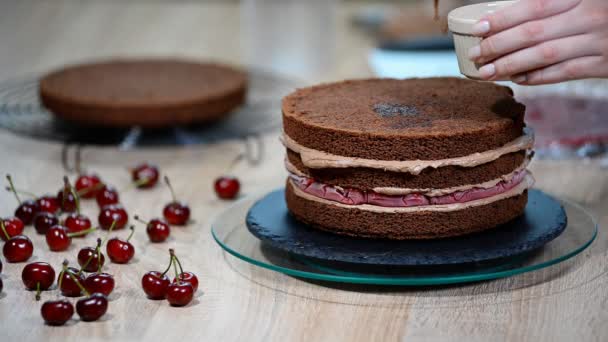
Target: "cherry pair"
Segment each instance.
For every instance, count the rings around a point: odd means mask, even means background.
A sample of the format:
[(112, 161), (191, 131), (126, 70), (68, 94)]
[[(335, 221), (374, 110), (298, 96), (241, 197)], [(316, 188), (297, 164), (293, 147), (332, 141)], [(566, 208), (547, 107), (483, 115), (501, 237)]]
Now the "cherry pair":
[[(170, 249), (170, 262), (167, 268), (164, 272), (152, 271), (146, 273), (142, 278), (142, 287), (149, 299), (165, 299), (173, 306), (184, 306), (190, 303), (194, 294), (198, 288), (198, 278), (192, 272), (184, 272), (180, 262), (175, 254), (173, 249)], [(171, 283), (167, 275), (173, 265), (175, 273), (175, 277)], [(180, 270), (178, 273), (178, 265)]]
[(58, 277), (58, 287), (62, 295), (69, 297), (77, 297), (82, 296), (84, 292), (78, 284), (79, 283), (90, 293), (101, 293), (108, 297), (114, 289), (115, 283), (113, 276), (107, 273), (103, 273), (99, 271), (85, 276), (82, 271), (68, 266), (66, 262), (64, 262), (64, 266)]

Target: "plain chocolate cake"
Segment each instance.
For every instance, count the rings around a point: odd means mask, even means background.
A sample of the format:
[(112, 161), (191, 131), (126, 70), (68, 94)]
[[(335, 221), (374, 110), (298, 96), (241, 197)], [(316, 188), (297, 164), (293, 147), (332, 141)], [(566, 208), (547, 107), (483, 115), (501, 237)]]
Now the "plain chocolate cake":
[(531, 157), (533, 137), (524, 124), (524, 106), (515, 101), (509, 88), (493, 84), (454, 78), (431, 78), (427, 79), (376, 79), (347, 81), (300, 89), (284, 98), (282, 107), (284, 127), (283, 142), (287, 149), (285, 162), (289, 175), (286, 190), (287, 207), (296, 218), (317, 228), (337, 233), (363, 237), (399, 239), (426, 239), (461, 235), (495, 227), (521, 215), (527, 202), (527, 190), (534, 181), (526, 168)]
[(244, 103), (246, 94), (247, 82), (246, 73), (231, 67), (223, 65), (171, 59), (136, 59), (132, 60), (114, 60), (69, 66), (46, 75), (40, 81), (39, 91), (42, 104), (57, 116), (70, 121), (104, 126), (127, 127), (135, 125), (147, 127), (160, 127), (169, 125), (203, 123), (217, 120), (225, 116), (232, 110)]

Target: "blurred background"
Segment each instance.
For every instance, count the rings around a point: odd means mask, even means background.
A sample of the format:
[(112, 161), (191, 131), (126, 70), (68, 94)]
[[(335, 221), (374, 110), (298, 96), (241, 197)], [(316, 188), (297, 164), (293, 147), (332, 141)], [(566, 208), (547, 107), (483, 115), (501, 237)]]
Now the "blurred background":
[[(27, 133), (25, 127), (36, 123), (39, 137), (52, 130), (59, 133), (64, 127), (44, 116), (16, 116), (14, 107), (22, 114), (31, 114), (36, 103), (35, 84), (36, 76), (71, 63), (115, 57), (186, 57), (191, 59), (218, 61), (242, 67), (253, 73), (249, 105), (240, 116), (213, 131), (219, 136), (248, 135), (253, 124), (265, 123), (256, 132), (280, 127), (278, 111), (280, 98), (296, 87), (348, 78), (460, 76), (450, 35), (446, 32), (446, 15), (453, 8), (480, 1), (454, 0), (440, 0), (436, 21), (433, 0), (370, 1), (356, 0), (225, 0), (221, 1), (167, 0), (52, 0), (1, 0), (0, 7), (0, 104), (5, 106), (5, 116), (0, 115), (0, 126)], [(607, 82), (595, 80), (574, 82), (542, 87), (514, 87), (516, 96), (529, 106), (528, 121), (537, 131), (540, 156), (561, 157), (583, 157), (605, 155), (608, 136), (608, 123), (602, 119), (602, 108), (606, 108)], [(199, 142), (201, 134), (180, 130), (177, 134), (182, 143)], [(3, 80), (22, 80), (28, 77), (34, 77), (28, 82), (6, 85)], [(125, 132), (119, 132), (117, 140), (124, 142)], [(257, 116), (250, 113), (266, 112)]]

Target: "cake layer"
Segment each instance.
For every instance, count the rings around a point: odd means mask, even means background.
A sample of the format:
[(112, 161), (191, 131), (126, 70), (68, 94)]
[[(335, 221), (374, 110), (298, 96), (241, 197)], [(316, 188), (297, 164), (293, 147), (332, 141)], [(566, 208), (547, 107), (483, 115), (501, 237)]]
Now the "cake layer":
[(398, 208), (465, 203), (482, 199), (486, 199), (503, 194), (516, 187), (523, 181), (527, 174), (527, 170), (521, 170), (509, 175), (508, 179), (489, 182), (492, 186), (484, 186), (484, 184), (466, 186), (459, 190), (449, 189), (442, 189), (432, 190), (427, 193), (421, 192), (415, 192), (411, 189), (402, 189), (394, 188), (395, 192), (401, 190), (408, 193), (400, 194), (386, 194), (377, 192), (327, 185), (308, 178), (290, 174), (291, 182), (303, 192), (318, 198), (348, 205), (362, 205), (366, 204), (383, 207), (393, 207)]
[(515, 101), (509, 88), (493, 84), (455, 78), (432, 78), (428, 79), (375, 79), (339, 82), (301, 89), (284, 98), (282, 106), (284, 129), (286, 135), (301, 146), (335, 155), (368, 159), (401, 161), (412, 160), (434, 160), (461, 157), (498, 148), (522, 136), (524, 106)]
[(448, 188), (471, 184), (476, 184), (494, 180), (510, 173), (527, 163), (526, 151), (515, 152), (502, 156), (494, 161), (474, 167), (446, 166), (438, 168), (428, 168), (416, 175), (408, 173), (394, 172), (377, 169), (356, 167), (350, 168), (338, 168), (316, 169), (308, 168), (303, 164), (299, 155), (293, 151), (287, 150), (286, 164), (290, 163), (291, 172), (298, 173), (314, 179), (325, 184), (362, 189), (386, 188), (390, 187), (420, 189), (435, 189)]
[(309, 197), (301, 196), (297, 188), (288, 182), (286, 189), (286, 200), (289, 210), (297, 219), (320, 229), (335, 233), (361, 237), (385, 238), (394, 239), (425, 239), (449, 237), (467, 234), (495, 227), (511, 220), (522, 214), (527, 202), (527, 191), (489, 203), (474, 206), (464, 207), (458, 210), (442, 211), (419, 210), (413, 211), (403, 211), (403, 209), (383, 208), (388, 210), (379, 211), (363, 210), (359, 207), (314, 200)]

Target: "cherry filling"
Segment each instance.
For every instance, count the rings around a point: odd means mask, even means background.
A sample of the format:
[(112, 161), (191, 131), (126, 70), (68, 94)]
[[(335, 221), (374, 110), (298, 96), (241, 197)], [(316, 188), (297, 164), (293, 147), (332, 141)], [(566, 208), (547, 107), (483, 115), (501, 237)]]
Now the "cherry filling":
[(428, 196), (418, 193), (413, 193), (405, 195), (388, 195), (379, 193), (372, 191), (364, 191), (357, 189), (348, 189), (319, 183), (310, 178), (290, 174), (290, 177), (298, 188), (304, 192), (313, 196), (349, 205), (356, 205), (367, 204), (385, 207), (410, 207), (430, 205), (441, 205), (467, 202), (490, 197), (495, 196), (508, 191), (521, 183), (527, 174), (526, 169), (515, 173), (511, 179), (502, 181), (489, 188), (473, 188), (439, 196)]

